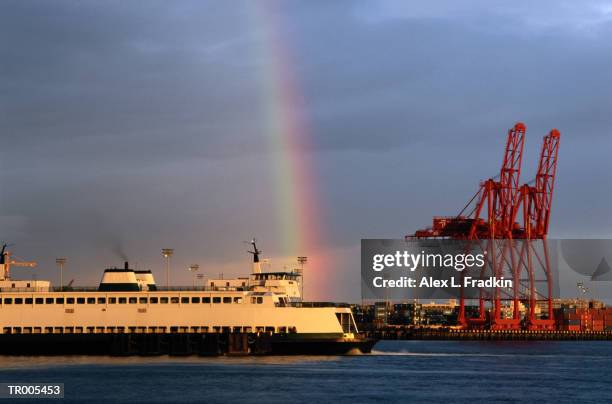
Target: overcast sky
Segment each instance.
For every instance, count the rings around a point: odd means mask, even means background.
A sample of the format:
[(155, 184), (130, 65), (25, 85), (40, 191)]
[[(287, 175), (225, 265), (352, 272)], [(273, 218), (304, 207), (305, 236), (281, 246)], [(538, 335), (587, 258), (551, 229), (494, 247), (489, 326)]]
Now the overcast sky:
[[(207, 276), (237, 274), (249, 269), (243, 241), (256, 234), (267, 256), (280, 255), (279, 221), (271, 151), (266, 138), (266, 96), (261, 77), (269, 62), (261, 49), (268, 13), (283, 24), (274, 32), (291, 54), (291, 69), (298, 82), (311, 150), (304, 151), (312, 163), (325, 245), (335, 264), (327, 273), (334, 287), (310, 293), (322, 299), (359, 300), (359, 242), (361, 238), (398, 238), (430, 223), (432, 215), (456, 214), (477, 189), (479, 180), (495, 175), (500, 168), (506, 129), (521, 119), (527, 126), (523, 179), (533, 178), (542, 135), (555, 126), (562, 136), (550, 236), (611, 236), (612, 108), (612, 4), (598, 1), (547, 1), (531, 2), (449, 1), (412, 3), (405, 1), (287, 1), (253, 7), (253, 3), (188, 1), (3, 1), (0, 9), (0, 238), (11, 241), (18, 256), (39, 261), (37, 277), (56, 280), (54, 258), (63, 254), (69, 258), (65, 277), (79, 284), (96, 284), (105, 265), (119, 265), (124, 255), (162, 277), (160, 247), (175, 247), (176, 283), (187, 284), (190, 276), (182, 268), (197, 261)], [(289, 265), (278, 256), (276, 265)]]

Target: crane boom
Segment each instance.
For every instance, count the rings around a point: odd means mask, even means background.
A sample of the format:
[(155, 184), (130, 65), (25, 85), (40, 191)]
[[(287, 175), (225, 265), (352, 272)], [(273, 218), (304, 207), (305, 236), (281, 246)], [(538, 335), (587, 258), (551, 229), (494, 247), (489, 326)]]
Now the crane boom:
[(10, 267), (13, 266), (24, 267), (28, 267), (32, 268), (37, 266), (37, 262), (31, 261), (18, 261), (11, 258), (11, 252), (6, 250), (8, 244), (4, 243), (0, 252), (0, 279), (5, 280), (10, 279)]
[(535, 194), (535, 217), (536, 221), (535, 226), (536, 237), (541, 238), (545, 238), (548, 232), (549, 223), (556, 172), (558, 151), (560, 140), (560, 132), (556, 129), (552, 129), (543, 139), (535, 186), (534, 190)]
[(510, 238), (511, 235), (514, 213), (516, 209), (519, 195), (519, 185), (523, 150), (526, 127), (524, 123), (518, 122), (508, 132), (504, 157), (500, 175), (498, 205), (495, 210), (496, 218), (500, 225), (501, 236)]

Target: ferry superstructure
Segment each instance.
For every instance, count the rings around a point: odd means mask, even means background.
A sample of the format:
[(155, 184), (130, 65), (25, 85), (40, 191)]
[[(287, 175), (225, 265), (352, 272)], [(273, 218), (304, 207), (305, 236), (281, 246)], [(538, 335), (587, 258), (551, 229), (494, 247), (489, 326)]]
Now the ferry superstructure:
[(253, 270), (247, 278), (209, 280), (204, 287), (159, 288), (151, 272), (132, 270), (127, 262), (123, 267), (106, 269), (98, 288), (51, 287), (50, 282), (39, 280), (12, 280), (9, 267), (16, 264), (4, 247), (0, 256), (0, 354), (106, 354), (117, 355), (194, 354), (209, 355), (232, 354), (344, 354), (356, 352), (369, 353), (375, 341), (360, 337), (350, 308), (347, 304), (303, 302), (300, 291), (300, 274), (296, 272), (262, 272), (259, 250), (253, 241)]

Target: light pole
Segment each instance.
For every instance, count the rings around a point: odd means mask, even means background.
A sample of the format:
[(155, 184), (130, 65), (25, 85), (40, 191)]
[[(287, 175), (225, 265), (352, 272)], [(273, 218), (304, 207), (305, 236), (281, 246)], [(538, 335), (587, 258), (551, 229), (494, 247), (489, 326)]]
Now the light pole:
[(196, 273), (199, 269), (199, 265), (197, 264), (191, 264), (188, 269), (192, 274), (193, 282), (193, 286), (195, 290), (196, 282)]
[(298, 255), (297, 260), (300, 265), (301, 285), (301, 296), (303, 302), (304, 300), (304, 266), (307, 262), (307, 257), (305, 256), (299, 256)]
[(58, 265), (60, 272), (60, 290), (63, 290), (63, 272), (64, 264), (66, 263), (67, 259), (63, 257), (59, 257), (61, 258), (56, 258), (56, 264)]
[(166, 288), (169, 289), (170, 275), (170, 258), (173, 254), (174, 253), (174, 249), (170, 248), (163, 248), (162, 250), (162, 254), (163, 256), (166, 260)]

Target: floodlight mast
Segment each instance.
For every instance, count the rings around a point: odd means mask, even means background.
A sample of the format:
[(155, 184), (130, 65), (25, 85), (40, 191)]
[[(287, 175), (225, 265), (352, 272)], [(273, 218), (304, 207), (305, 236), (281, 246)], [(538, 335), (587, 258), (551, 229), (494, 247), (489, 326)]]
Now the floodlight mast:
[(194, 290), (196, 286), (196, 273), (199, 269), (200, 268), (198, 264), (192, 264), (186, 269), (189, 270), (192, 274), (192, 279)]
[(174, 249), (170, 248), (163, 248), (162, 250), (162, 254), (163, 256), (166, 260), (166, 287), (169, 288), (170, 280), (170, 259), (174, 253)]
[(302, 302), (304, 299), (304, 266), (307, 262), (307, 260), (308, 260), (306, 256), (298, 256), (297, 259), (298, 263), (300, 266), (300, 278), (301, 294)]
[(60, 258), (56, 258), (56, 263), (60, 271), (60, 290), (63, 290), (64, 286), (63, 279), (63, 272), (64, 266), (67, 260), (65, 257), (58, 257)]

